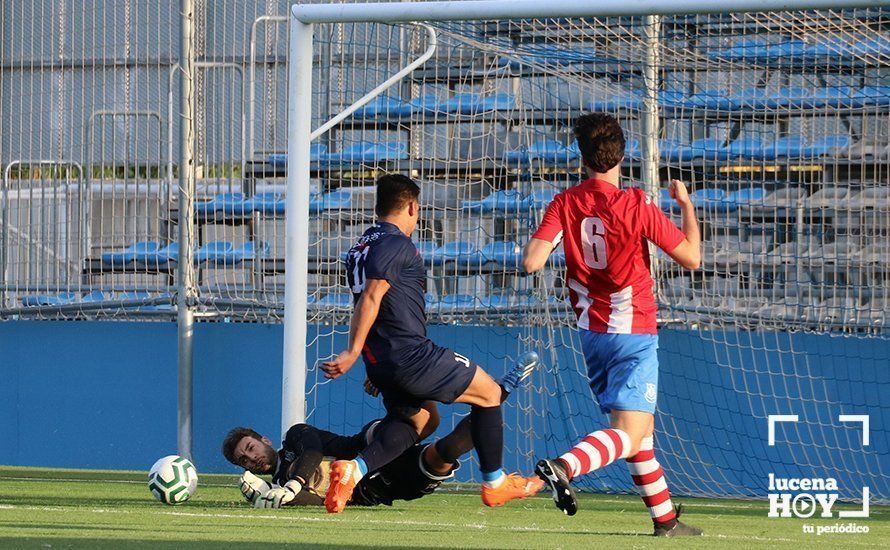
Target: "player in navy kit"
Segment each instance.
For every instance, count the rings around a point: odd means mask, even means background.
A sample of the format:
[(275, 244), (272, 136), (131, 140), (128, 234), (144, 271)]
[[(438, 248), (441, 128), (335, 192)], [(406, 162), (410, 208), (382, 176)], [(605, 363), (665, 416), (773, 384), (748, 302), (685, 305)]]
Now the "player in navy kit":
[(418, 222), (420, 189), (410, 178), (400, 175), (385, 175), (378, 180), (375, 210), (379, 221), (367, 230), (348, 253), (346, 263), (347, 279), (355, 300), (347, 349), (321, 367), (330, 379), (346, 374), (360, 354), (364, 360), (369, 380), (380, 390), (388, 414), (379, 426), (377, 437), (353, 459), (334, 462), (331, 468), (331, 485), (324, 501), (329, 512), (338, 513), (344, 509), (356, 485), (364, 475), (375, 472), (418, 442), (431, 413), (421, 406), (430, 402), (471, 404), (471, 435), (479, 460), (483, 478), (482, 499), (487, 506), (500, 506), (513, 499), (530, 496), (528, 480), (516, 474), (506, 475), (502, 468), (503, 440), (503, 418), (500, 406), (501, 388), (481, 367), (451, 350), (436, 345), (427, 337), (425, 307), (426, 268), (410, 237)]

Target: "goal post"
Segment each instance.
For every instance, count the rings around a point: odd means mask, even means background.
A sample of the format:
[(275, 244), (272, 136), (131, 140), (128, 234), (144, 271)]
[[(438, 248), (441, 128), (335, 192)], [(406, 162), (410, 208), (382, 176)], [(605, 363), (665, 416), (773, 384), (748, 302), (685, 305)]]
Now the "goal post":
[[(514, 91), (526, 86), (532, 94), (550, 95), (523, 81), (524, 73), (562, 79), (579, 88), (596, 90), (597, 101), (573, 100), (572, 109), (551, 106), (551, 98), (516, 99), (510, 108), (524, 113), (526, 122), (505, 121), (508, 131), (486, 129), (481, 154), (471, 138), (461, 141), (459, 115), (441, 115), (422, 103), (427, 82), (419, 77), (403, 87), (410, 91), (411, 113), (368, 126), (368, 133), (385, 140), (392, 132), (404, 130), (411, 150), (404, 157), (369, 156), (369, 161), (332, 155), (344, 190), (354, 173), (377, 174), (380, 169), (427, 175), (440, 159), (423, 153), (425, 139), (449, 151), (468, 150), (452, 161), (442, 161), (441, 178), (461, 178), (464, 170), (488, 174), (486, 164), (506, 164), (516, 188), (505, 188), (489, 181), (500, 175), (483, 175), (489, 195), (463, 191), (459, 182), (446, 189), (456, 202), (440, 208), (435, 244), (440, 246), (441, 263), (435, 264), (445, 277), (461, 281), (437, 281), (449, 289), (434, 296), (436, 318), (446, 324), (465, 321), (469, 327), (487, 324), (497, 310), (497, 334), (485, 334), (484, 346), (512, 339), (529, 347), (544, 346), (544, 361), (554, 369), (571, 369), (571, 381), (561, 379), (536, 390), (518, 407), (529, 417), (511, 441), (524, 459), (539, 451), (527, 440), (543, 430), (561, 430), (554, 440), (561, 445), (595, 426), (575, 421), (575, 417), (587, 419), (599, 416), (583, 381), (583, 360), (565, 303), (568, 292), (556, 273), (546, 280), (523, 278), (500, 263), (497, 271), (464, 261), (464, 252), (450, 256), (446, 244), (460, 244), (461, 224), (476, 209), (486, 210), (480, 199), (492, 198), (494, 221), (472, 228), (486, 232), (487, 244), (518, 241), (540, 218), (542, 203), (536, 202), (542, 179), (561, 177), (559, 186), (581, 175), (571, 143), (556, 143), (557, 151), (534, 151), (536, 134), (525, 127), (562, 117), (556, 121), (563, 135), (572, 114), (606, 105), (602, 110), (635, 115), (625, 158), (634, 159), (635, 179), (655, 201), (666, 174), (694, 177), (710, 245), (731, 243), (731, 248), (707, 250), (724, 254), (734, 262), (709, 269), (703, 279), (674, 270), (663, 278), (658, 254), (652, 254), (660, 304), (665, 305), (666, 317), (660, 320), (697, 331), (701, 350), (678, 349), (672, 363), (688, 361), (692, 372), (707, 377), (715, 395), (701, 395), (702, 407), (712, 407), (715, 417), (665, 419), (667, 469), (682, 479), (680, 493), (725, 496), (756, 496), (765, 454), (753, 459), (758, 461), (751, 469), (737, 462), (721, 463), (734, 446), (747, 438), (766, 438), (766, 415), (796, 413), (788, 410), (797, 398), (804, 409), (844, 403), (831, 395), (838, 376), (834, 365), (826, 375), (799, 350), (795, 332), (830, 337), (837, 330), (856, 338), (876, 338), (886, 348), (883, 321), (862, 320), (859, 309), (867, 288), (884, 275), (862, 267), (858, 282), (837, 283), (822, 267), (830, 262), (863, 267), (857, 260), (828, 255), (838, 238), (820, 243), (819, 258), (801, 248), (816, 226), (836, 225), (838, 217), (815, 220), (799, 202), (765, 204), (762, 196), (746, 213), (757, 211), (757, 223), (783, 237), (770, 237), (759, 262), (756, 286), (746, 264), (757, 247), (750, 235), (749, 218), (734, 213), (738, 211), (722, 197), (752, 195), (754, 184), (739, 183), (734, 174), (755, 172), (767, 184), (756, 187), (766, 193), (800, 189), (774, 184), (780, 171), (790, 182), (805, 183), (810, 194), (816, 180), (805, 179), (816, 168), (835, 177), (839, 166), (857, 170), (857, 193), (887, 184), (887, 163), (879, 153), (853, 161), (849, 146), (833, 160), (817, 146), (819, 139), (796, 143), (792, 136), (822, 136), (853, 124), (857, 141), (873, 134), (879, 141), (890, 137), (880, 126), (887, 108), (870, 100), (871, 88), (889, 88), (879, 71), (887, 68), (885, 41), (887, 16), (880, 11), (885, 2), (842, 0), (740, 0), (729, 4), (704, 0), (644, 0), (594, 3), (585, 0), (519, 0), (292, 5), (289, 22), (285, 255), (287, 266), (284, 285), (284, 367), (282, 372), (282, 432), (307, 419), (307, 394), (320, 395), (312, 375), (325, 352), (336, 353), (345, 337), (343, 323), (348, 322), (349, 305), (320, 301), (319, 285), (327, 285), (335, 297), (336, 268), (326, 267), (324, 284), (314, 279), (321, 268), (311, 266), (315, 244), (308, 223), (316, 208), (351, 224), (352, 232), (367, 218), (367, 207), (356, 206), (359, 196), (351, 191), (342, 203), (324, 203), (317, 187), (319, 155), (312, 149), (320, 114), (313, 79), (317, 72), (314, 34), (322, 25), (371, 24), (398, 27), (401, 24), (431, 25), (457, 42), (455, 50), (475, 48), (489, 56), (453, 55), (459, 75), (443, 76), (431, 68), (433, 83), (456, 98), (463, 88), (507, 67), (521, 67), (489, 90), (493, 98), (502, 88)], [(615, 50), (630, 51), (638, 62), (631, 91), (625, 98), (609, 96), (620, 87), (597, 80), (604, 75), (622, 85), (624, 57), (604, 54), (592, 62), (550, 32), (587, 37), (585, 26), (598, 18), (613, 18), (633, 31), (626, 39), (613, 35)], [(802, 86), (763, 54), (777, 44), (755, 40), (772, 29), (793, 36), (800, 29), (849, 41), (878, 41), (877, 51), (864, 46), (843, 52), (851, 61), (816, 53), (819, 43), (788, 46), (788, 66), (814, 70), (813, 86)], [(337, 53), (344, 58), (369, 59), (363, 84), (340, 83), (348, 92), (337, 103), (326, 97), (327, 105), (341, 111), (392, 74), (369, 70), (380, 59), (407, 61), (422, 50), (410, 41), (377, 47), (367, 36), (343, 37), (349, 33), (336, 26), (338, 41), (353, 41), (363, 47)], [(839, 418), (823, 418), (824, 410), (802, 415), (800, 434), (817, 436), (819, 448), (780, 461), (779, 467), (793, 469), (794, 464), (825, 465), (851, 450), (856, 434), (836, 431)], [(730, 18), (724, 24), (738, 33), (723, 36), (714, 27), (691, 25), (689, 41), (704, 52), (666, 51), (661, 43), (664, 17), (763, 14), (763, 17)], [(873, 475), (877, 481), (871, 486), (873, 500), (885, 501), (890, 495), (886, 466), (873, 456), (831, 466), (838, 472), (844, 498), (855, 500), (858, 480)], [(754, 423), (739, 422), (714, 448), (684, 447), (686, 429), (719, 434), (718, 417), (725, 420), (739, 402), (719, 403), (720, 399), (748, 399)], [(459, 300), (464, 279), (498, 280), (499, 287), (514, 292), (509, 306), (495, 304), (493, 295), (465, 305)], [(779, 78), (785, 84), (768, 92), (780, 99), (750, 107), (731, 89), (749, 82), (765, 89), (768, 79)], [(876, 246), (885, 232), (882, 210), (849, 234), (860, 238), (857, 255)], [(857, 35), (845, 10), (879, 8), (879, 22)], [(808, 87), (829, 90), (843, 94), (839, 114), (828, 107), (825, 117), (811, 117), (815, 105), (830, 105)], [(490, 126), (511, 118), (497, 111), (465, 110), (468, 126)], [(324, 234), (333, 265), (348, 234)], [(688, 62), (692, 75), (672, 75), (667, 89), (664, 56), (672, 65)], [(413, 127), (439, 117), (455, 116), (447, 130)], [(558, 403), (559, 411), (536, 410), (560, 391), (572, 394)], [(501, 33), (478, 33), (487, 23), (516, 23)], [(673, 384), (696, 384), (692, 373), (671, 373)], [(555, 157), (576, 163), (562, 172), (546, 166)], [(711, 102), (710, 83), (718, 81), (730, 89)], [(853, 289), (858, 306), (847, 306), (840, 292)], [(805, 88), (806, 96), (781, 99), (784, 91)], [(777, 151), (793, 143), (801, 149), (799, 156)], [(596, 487), (613, 491), (620, 483), (597, 481)], [(720, 143), (707, 143), (710, 130), (720, 131)], [(528, 30), (529, 42), (516, 45), (516, 36)], [(507, 359), (513, 352), (489, 352), (491, 358)], [(696, 465), (684, 471), (676, 465), (690, 459)], [(819, 304), (818, 314), (802, 301), (805, 298)], [(801, 299), (788, 303), (777, 291)], [(752, 307), (755, 296), (771, 302)], [(733, 228), (726, 229), (726, 218), (735, 216)], [(346, 129), (364, 131), (360, 121)], [(348, 80), (350, 73), (343, 68), (338, 78)], [(569, 58), (563, 65), (547, 56)], [(562, 69), (570, 63), (577, 63), (582, 69)], [(810, 277), (804, 291), (802, 270)], [(323, 347), (317, 333), (327, 331)], [(331, 202), (338, 187), (327, 189)], [(846, 106), (861, 96), (861, 106)], [(733, 78), (735, 72), (746, 72), (745, 78)], [(862, 408), (866, 400), (849, 405)]]

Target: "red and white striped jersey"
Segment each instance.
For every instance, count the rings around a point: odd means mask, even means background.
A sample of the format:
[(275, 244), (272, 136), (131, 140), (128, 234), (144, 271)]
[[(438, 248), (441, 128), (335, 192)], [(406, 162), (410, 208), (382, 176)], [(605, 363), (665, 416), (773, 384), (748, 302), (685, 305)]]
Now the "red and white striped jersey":
[(578, 317), (578, 327), (595, 332), (620, 333), (657, 333), (657, 306), (654, 298), (647, 239), (666, 252), (673, 251), (686, 237), (640, 189), (621, 190), (605, 181), (589, 179), (557, 195), (548, 207), (542, 221), (533, 238), (552, 242), (556, 246), (562, 239), (566, 258), (566, 283), (569, 289), (571, 304)]

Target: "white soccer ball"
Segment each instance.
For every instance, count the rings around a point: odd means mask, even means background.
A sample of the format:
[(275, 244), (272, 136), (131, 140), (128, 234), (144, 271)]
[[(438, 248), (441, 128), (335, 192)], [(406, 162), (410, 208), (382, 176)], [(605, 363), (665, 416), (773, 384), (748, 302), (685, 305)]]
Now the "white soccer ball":
[(198, 478), (196, 470), (191, 461), (177, 455), (170, 455), (160, 459), (151, 467), (148, 478), (148, 486), (152, 494), (162, 503), (173, 505), (187, 501), (196, 491)]

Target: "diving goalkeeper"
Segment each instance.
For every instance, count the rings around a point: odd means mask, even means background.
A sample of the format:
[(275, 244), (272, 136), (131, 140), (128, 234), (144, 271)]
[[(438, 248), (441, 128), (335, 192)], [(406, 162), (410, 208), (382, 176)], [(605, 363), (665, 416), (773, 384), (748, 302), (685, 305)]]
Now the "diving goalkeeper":
[[(278, 508), (282, 506), (322, 506), (330, 481), (331, 460), (352, 459), (376, 437), (375, 430), (382, 420), (374, 420), (353, 436), (342, 436), (305, 424), (296, 424), (288, 430), (281, 449), (276, 452), (269, 439), (249, 428), (235, 428), (228, 433), (221, 448), (228, 462), (246, 469), (241, 478), (241, 492), (257, 508)], [(393, 461), (359, 481), (348, 504), (363, 506), (390, 505), (397, 500), (409, 501), (431, 494), (446, 480), (451, 478), (460, 465), (458, 458), (472, 450), (471, 420), (468, 415), (449, 434), (433, 443), (419, 443), (408, 449)], [(537, 354), (529, 352), (521, 356), (514, 368), (500, 381), (502, 400), (527, 381), (538, 362)], [(544, 482), (530, 477), (528, 494), (534, 494), (543, 487)], [(272, 474), (273, 485), (255, 475)]]

